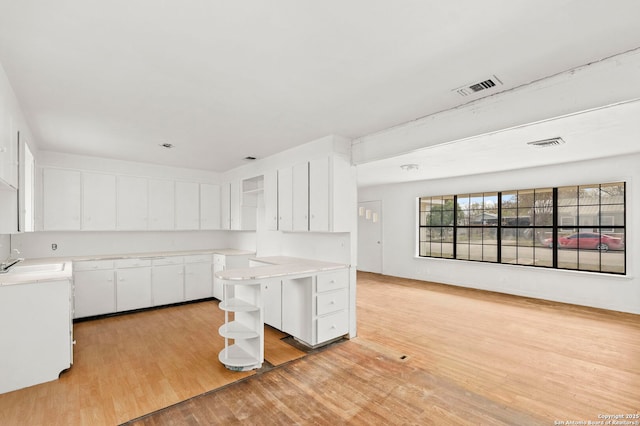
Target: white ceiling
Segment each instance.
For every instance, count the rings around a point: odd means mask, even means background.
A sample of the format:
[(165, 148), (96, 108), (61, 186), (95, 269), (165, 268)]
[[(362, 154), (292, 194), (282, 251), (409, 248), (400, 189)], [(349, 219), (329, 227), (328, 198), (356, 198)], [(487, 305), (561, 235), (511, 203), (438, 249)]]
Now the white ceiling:
[[(332, 133), (355, 138), (466, 103), (453, 89), (495, 76), (504, 83), (496, 90), (506, 90), (640, 46), (640, 3), (636, 0), (496, 0), (416, 1), (366, 0), (257, 0), (235, 1), (207, 0), (56, 0), (0, 0), (0, 59), (25, 114), (39, 149), (224, 172), (243, 163), (245, 156), (263, 157)], [(167, 151), (158, 145), (171, 142), (176, 148)]]

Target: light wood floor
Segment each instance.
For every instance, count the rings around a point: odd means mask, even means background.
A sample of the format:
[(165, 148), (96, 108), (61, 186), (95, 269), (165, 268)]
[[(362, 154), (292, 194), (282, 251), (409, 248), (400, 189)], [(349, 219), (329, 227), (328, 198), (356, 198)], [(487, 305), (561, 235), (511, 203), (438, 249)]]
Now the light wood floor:
[(634, 414), (640, 411), (640, 316), (574, 306), (363, 273), (358, 273), (358, 317), (359, 337), (216, 391), (190, 400), (136, 421), (132, 425), (285, 424), (334, 425), (338, 424), (531, 425), (553, 425), (555, 421), (598, 421), (601, 414)]
[[(74, 366), (57, 381), (0, 396), (0, 425), (85, 425), (122, 423), (178, 401), (187, 400), (133, 421), (131, 425), (288, 424), (423, 424), (552, 425), (556, 421), (595, 421), (599, 414), (634, 414), (640, 409), (640, 316), (632, 315), (369, 274), (358, 273), (358, 337), (258, 374), (227, 372), (217, 361), (217, 353), (222, 343), (216, 332), (222, 316), (214, 301), (105, 319), (99, 328), (96, 321), (77, 324), (74, 330), (79, 341)], [(275, 345), (285, 345), (275, 332)], [(244, 374), (244, 380), (224, 386)]]
[[(55, 381), (0, 395), (0, 425), (65, 425), (116, 425), (231, 383), (255, 373), (228, 371), (218, 360), (218, 354), (225, 342), (218, 334), (218, 328), (224, 321), (224, 315), (215, 300), (76, 323), (73, 328), (76, 341), (74, 365)], [(305, 353), (280, 340), (287, 335), (265, 326), (265, 359), (275, 366), (303, 356)]]

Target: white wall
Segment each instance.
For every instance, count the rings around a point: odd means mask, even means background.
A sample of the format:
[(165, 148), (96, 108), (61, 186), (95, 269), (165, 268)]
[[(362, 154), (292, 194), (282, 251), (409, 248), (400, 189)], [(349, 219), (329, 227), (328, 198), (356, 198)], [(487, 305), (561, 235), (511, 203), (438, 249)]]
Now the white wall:
[(2, 261), (8, 257), (10, 253), (10, 246), (11, 242), (10, 239), (10, 235), (6, 234), (0, 234), (0, 261)]
[[(610, 158), (514, 171), (409, 183), (360, 188), (359, 201), (381, 200), (383, 212), (383, 274), (481, 289), (640, 314), (640, 265), (637, 260), (640, 255), (640, 154)], [(627, 184), (627, 272), (626, 276), (497, 264), (453, 260), (416, 258), (417, 236), (417, 198), (421, 196), (438, 195), (583, 184), (613, 182), (626, 180)], [(638, 135), (628, 135), (634, 139)]]

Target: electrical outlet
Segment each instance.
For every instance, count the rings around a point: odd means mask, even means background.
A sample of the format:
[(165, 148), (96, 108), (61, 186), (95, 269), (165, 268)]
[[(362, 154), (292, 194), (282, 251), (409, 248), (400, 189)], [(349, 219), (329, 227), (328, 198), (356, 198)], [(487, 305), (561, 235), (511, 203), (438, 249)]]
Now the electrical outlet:
[(57, 251), (57, 245), (56, 243), (52, 243), (51, 245), (51, 249), (55, 251), (56, 249)]

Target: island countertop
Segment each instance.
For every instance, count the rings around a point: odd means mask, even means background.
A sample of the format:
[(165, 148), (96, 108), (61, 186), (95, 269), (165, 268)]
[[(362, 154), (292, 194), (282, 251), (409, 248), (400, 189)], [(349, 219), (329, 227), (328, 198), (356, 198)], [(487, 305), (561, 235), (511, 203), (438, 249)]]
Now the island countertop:
[(265, 279), (284, 276), (293, 275), (311, 274), (321, 272), (346, 268), (350, 265), (344, 264), (300, 258), (283, 256), (254, 257), (251, 260), (267, 264), (268, 265), (245, 268), (232, 269), (216, 272), (216, 277), (220, 279), (232, 281), (245, 281)]

